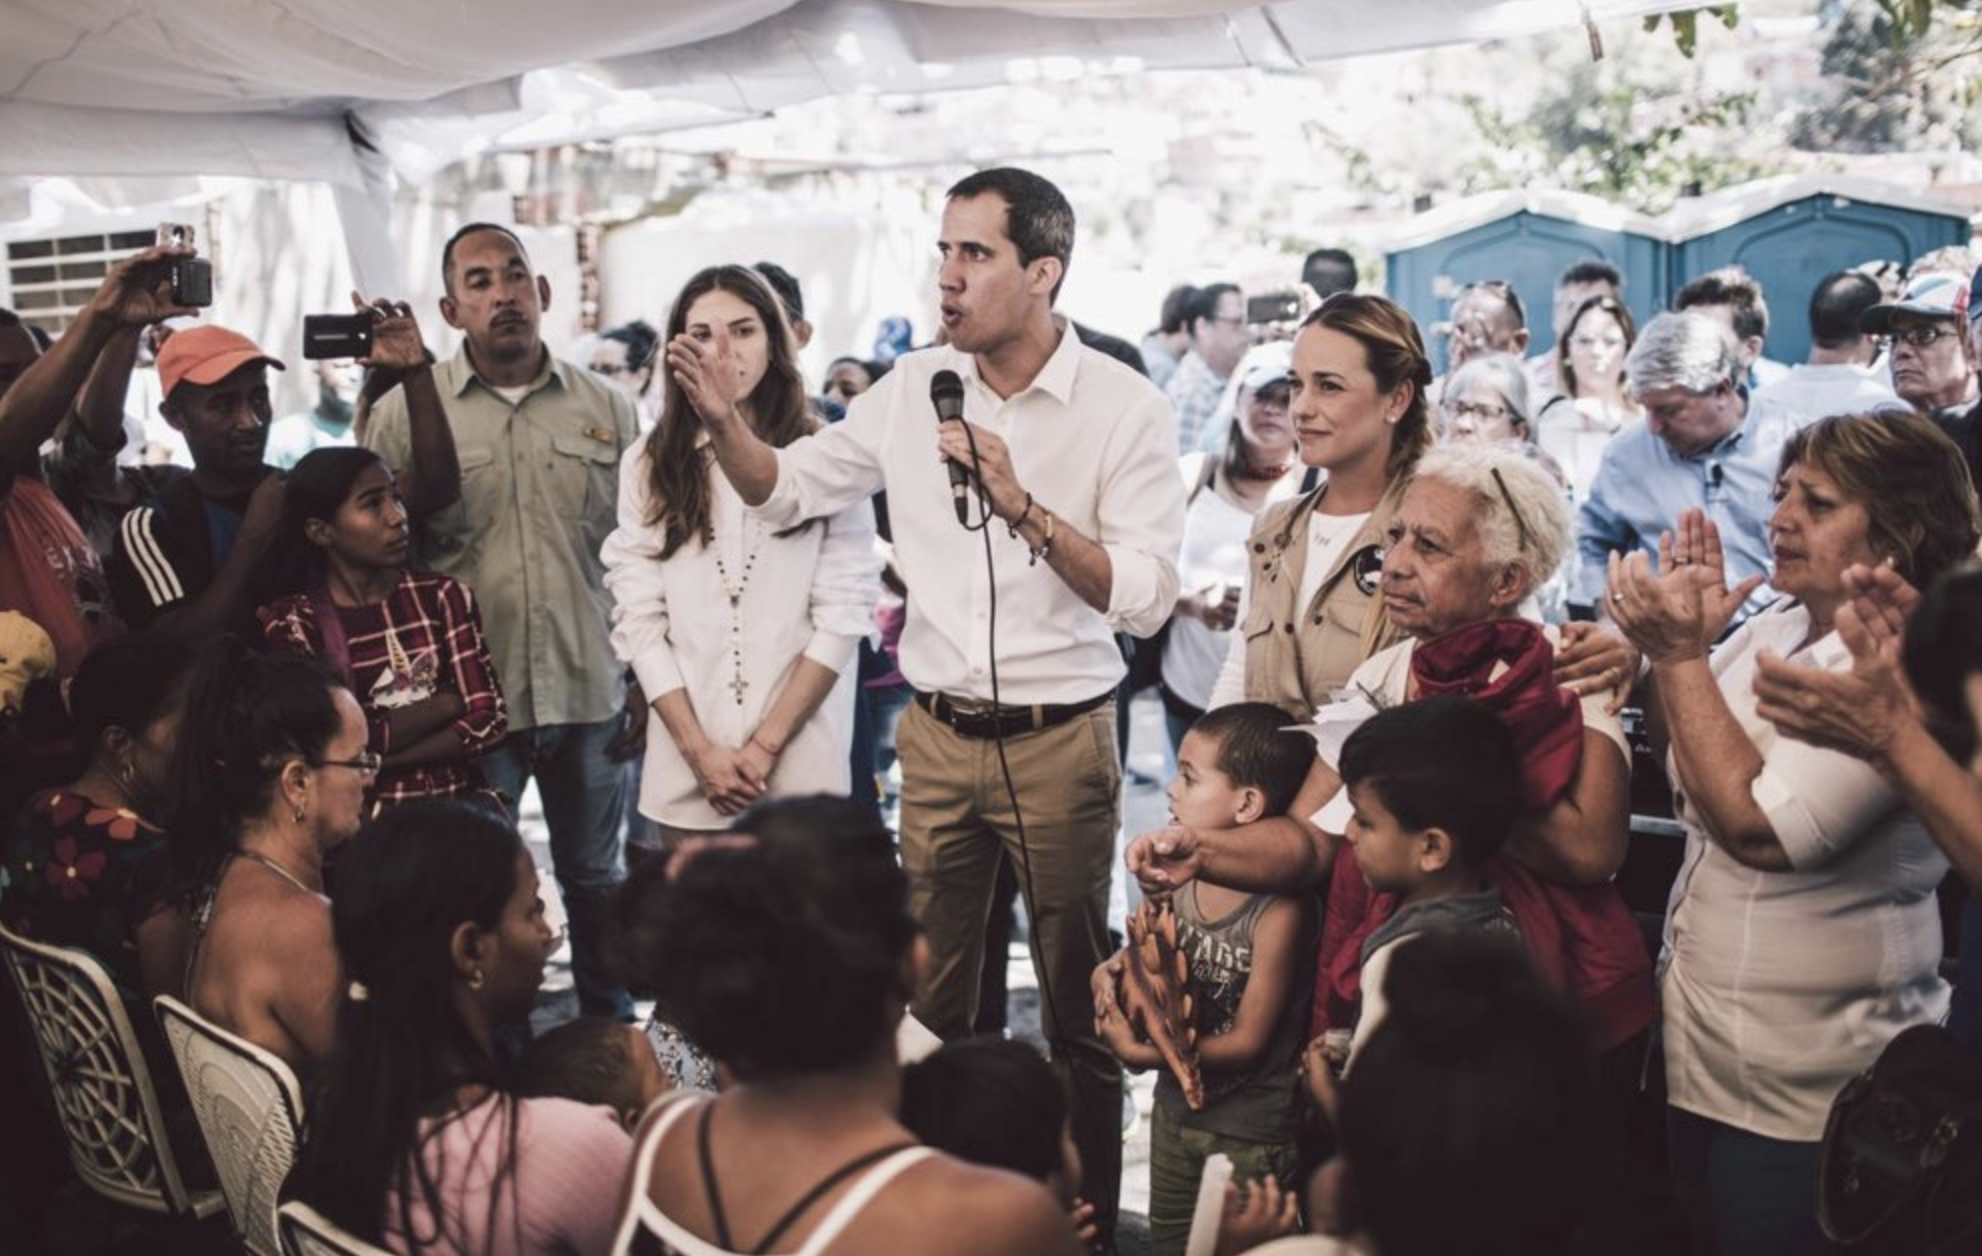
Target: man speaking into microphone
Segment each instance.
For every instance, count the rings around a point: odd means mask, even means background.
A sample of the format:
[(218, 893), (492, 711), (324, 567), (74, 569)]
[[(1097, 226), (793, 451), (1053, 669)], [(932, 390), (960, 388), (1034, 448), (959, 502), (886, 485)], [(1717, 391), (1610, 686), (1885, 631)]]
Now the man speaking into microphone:
[[(938, 241), (940, 306), (949, 344), (907, 354), (835, 424), (777, 450), (756, 438), (733, 409), (737, 377), (726, 342), (675, 338), (668, 363), (706, 423), (719, 464), (744, 501), (778, 529), (833, 513), (884, 488), (888, 492), (898, 564), (909, 590), (899, 662), (916, 695), (900, 726), (902, 854), (930, 952), (912, 1010), (946, 1040), (969, 1034), (977, 1001), (985, 926), (1001, 847), (1012, 859), (1028, 904), (1048, 1040), (1075, 1084), (1075, 1133), (1086, 1169), (1083, 1193), (1112, 1227), (1121, 1160), (1119, 1066), (1093, 1032), (1089, 974), (1108, 953), (1105, 913), (1121, 793), (1113, 692), (1126, 671), (1111, 633), (1152, 634), (1176, 602), (1184, 506), (1173, 414), (1161, 393), (1131, 369), (1085, 346), (1052, 308), (1071, 257), (1075, 216), (1061, 191), (1038, 175), (1010, 168), (977, 172), (949, 188)], [(966, 470), (968, 519), (981, 521), (980, 487), (991, 515), (979, 531), (959, 525), (950, 477), (939, 457)], [(1013, 789), (1008, 793), (998, 756), (1001, 733)]]

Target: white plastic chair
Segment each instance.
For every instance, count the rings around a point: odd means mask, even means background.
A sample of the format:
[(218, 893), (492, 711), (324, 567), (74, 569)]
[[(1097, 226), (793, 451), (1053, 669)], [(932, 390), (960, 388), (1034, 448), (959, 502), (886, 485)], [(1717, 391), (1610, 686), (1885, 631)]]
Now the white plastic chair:
[(217, 1172), (237, 1237), (252, 1256), (283, 1256), (275, 1221), (279, 1195), (296, 1157), (303, 1107), (300, 1086), (291, 1069), (279, 1057), (211, 1023), (181, 1001), (162, 994), (153, 1004), (186, 1086), (196, 1118)]
[(389, 1252), (358, 1239), (300, 1200), (282, 1204), (277, 1215), (277, 1225), (286, 1248), (287, 1256), (392, 1256)]
[(20, 997), (54, 1097), (73, 1167), (86, 1185), (112, 1201), (156, 1213), (200, 1219), (216, 1216), (226, 1205), (219, 1190), (189, 1190), (173, 1153), (148, 1068), (121, 998), (101, 963), (83, 951), (34, 943), (0, 927), (0, 948)]

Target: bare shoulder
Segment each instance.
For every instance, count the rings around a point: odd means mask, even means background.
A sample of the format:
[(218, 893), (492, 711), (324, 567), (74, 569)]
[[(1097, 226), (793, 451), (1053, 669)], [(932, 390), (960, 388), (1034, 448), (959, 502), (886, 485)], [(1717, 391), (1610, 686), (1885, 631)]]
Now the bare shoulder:
[(329, 900), (283, 885), (251, 881), (229, 886), (227, 895), (217, 906), (207, 944), (211, 961), (254, 970), (290, 971), (299, 962), (335, 953)]
[[(898, 1250), (940, 1250), (959, 1256), (1078, 1256), (1081, 1250), (1070, 1220), (1042, 1184), (1010, 1172), (972, 1165), (938, 1154), (905, 1171), (896, 1189), (883, 1192), (862, 1219), (861, 1231), (874, 1227), (864, 1238), (885, 1239)], [(874, 1250), (863, 1242), (847, 1249)]]

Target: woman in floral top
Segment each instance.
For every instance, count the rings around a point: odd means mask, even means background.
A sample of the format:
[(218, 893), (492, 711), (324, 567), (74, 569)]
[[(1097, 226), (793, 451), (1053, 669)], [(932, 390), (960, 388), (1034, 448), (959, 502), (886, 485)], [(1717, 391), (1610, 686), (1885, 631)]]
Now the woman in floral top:
[(79, 744), (88, 748), (87, 768), (75, 781), (32, 797), (15, 825), (0, 866), (0, 922), (16, 933), (40, 942), (83, 949), (105, 963), (118, 985), (133, 995), (145, 989), (138, 960), (137, 933), (161, 904), (168, 867), (163, 832), (144, 817), (153, 813), (162, 787), (179, 716), (179, 689), (190, 659), (185, 646), (173, 639), (138, 633), (103, 644), (85, 656), (72, 685), (70, 699)]
[(271, 649), (322, 657), (347, 680), (366, 714), (370, 749), (385, 761), (370, 794), (370, 811), (415, 798), (481, 795), (493, 800), (472, 758), (499, 745), (507, 729), (506, 709), (471, 590), (453, 578), (409, 569), (410, 523), (391, 472), (374, 452), (357, 448), (324, 448), (305, 455), (288, 475), (285, 491), (285, 546), (289, 553), (289, 594), (260, 609), (259, 616)]

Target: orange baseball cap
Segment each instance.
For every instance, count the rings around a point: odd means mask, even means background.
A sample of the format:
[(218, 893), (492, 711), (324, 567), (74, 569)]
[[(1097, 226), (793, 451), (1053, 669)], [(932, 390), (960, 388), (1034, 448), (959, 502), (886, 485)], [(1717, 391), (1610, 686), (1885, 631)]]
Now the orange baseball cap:
[(257, 361), (284, 370), (284, 363), (261, 351), (254, 342), (239, 333), (220, 326), (202, 325), (174, 332), (166, 339), (157, 356), (157, 366), (164, 395), (168, 398), (181, 381), (204, 385), (216, 383), (241, 367)]

